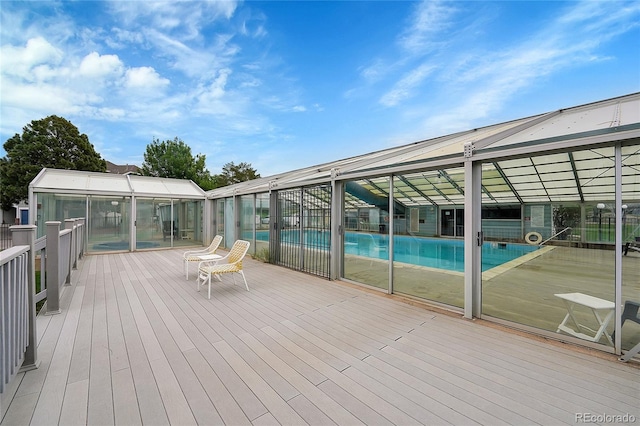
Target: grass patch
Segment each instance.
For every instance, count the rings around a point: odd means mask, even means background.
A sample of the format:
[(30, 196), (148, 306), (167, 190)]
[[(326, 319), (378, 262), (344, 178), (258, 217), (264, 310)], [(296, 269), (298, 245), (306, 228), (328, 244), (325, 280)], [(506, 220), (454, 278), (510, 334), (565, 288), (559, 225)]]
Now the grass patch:
[(265, 263), (269, 263), (270, 262), (270, 258), (269, 249), (267, 248), (263, 248), (259, 250), (255, 253), (255, 258)]

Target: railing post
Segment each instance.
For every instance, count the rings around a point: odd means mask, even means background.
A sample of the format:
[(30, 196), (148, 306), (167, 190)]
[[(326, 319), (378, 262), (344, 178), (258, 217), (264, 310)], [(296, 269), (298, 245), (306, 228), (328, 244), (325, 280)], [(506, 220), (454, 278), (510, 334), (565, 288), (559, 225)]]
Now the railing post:
[(73, 265), (73, 269), (77, 269), (77, 262), (79, 258), (80, 246), (80, 234), (81, 236), (80, 219), (78, 218), (74, 218), (74, 236), (75, 234), (74, 240)]
[(86, 222), (85, 218), (81, 218), (80, 217), (79, 222), (81, 225), (80, 239), (80, 243), (79, 258), (83, 258), (84, 257), (85, 247), (86, 230)]
[(26, 350), (24, 360), (20, 371), (26, 371), (34, 369), (40, 365), (37, 356), (36, 310), (35, 301), (35, 244), (37, 227), (34, 225), (19, 225), (10, 227), (12, 234), (12, 238), (14, 246), (23, 245), (28, 245), (30, 248), (28, 258), (28, 303), (29, 307), (28, 320), (28, 327), (29, 331), (28, 346)]
[(47, 294), (46, 313), (47, 315), (60, 313), (59, 302), (59, 268), (60, 226), (61, 222), (57, 221), (46, 221), (46, 270), (47, 286), (46, 284)]
[(71, 273), (72, 269), (75, 269), (75, 248), (76, 242), (75, 238), (76, 236), (75, 219), (65, 219), (65, 229), (71, 229), (71, 235), (70, 244), (69, 251), (70, 249), (69, 258), (68, 275), (66, 276), (65, 285), (71, 285)]

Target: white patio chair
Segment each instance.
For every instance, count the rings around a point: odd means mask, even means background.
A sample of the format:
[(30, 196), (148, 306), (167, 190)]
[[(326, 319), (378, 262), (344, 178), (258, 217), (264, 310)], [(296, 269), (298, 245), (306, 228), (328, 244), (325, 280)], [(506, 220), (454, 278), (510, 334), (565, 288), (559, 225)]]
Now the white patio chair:
[[(208, 299), (210, 299), (211, 291), (211, 285), (212, 277), (218, 277), (223, 274), (232, 273), (239, 273), (242, 277), (248, 292), (249, 290), (245, 275), (244, 276), (242, 262), (249, 248), (250, 242), (243, 240), (236, 240), (228, 255), (221, 259), (217, 260), (200, 262), (198, 268), (197, 290), (200, 291), (200, 285), (208, 284)], [(235, 285), (235, 276), (231, 275), (233, 279)]]
[(186, 279), (188, 280), (189, 272), (189, 262), (199, 262), (207, 260), (221, 260), (223, 256), (216, 255), (215, 252), (219, 247), (222, 241), (222, 236), (216, 235), (213, 239), (209, 247), (205, 249), (192, 250), (184, 252), (183, 257), (183, 262)]

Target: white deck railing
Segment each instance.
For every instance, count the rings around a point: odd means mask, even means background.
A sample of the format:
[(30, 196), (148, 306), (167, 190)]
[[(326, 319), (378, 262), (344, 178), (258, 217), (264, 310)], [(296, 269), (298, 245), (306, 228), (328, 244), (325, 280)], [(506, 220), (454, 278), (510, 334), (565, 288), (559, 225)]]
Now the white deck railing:
[[(36, 303), (46, 298), (46, 314), (58, 313), (60, 297), (64, 286), (71, 284), (71, 271), (84, 254), (85, 226), (85, 219), (70, 219), (65, 221), (65, 229), (60, 231), (60, 222), (46, 222), (47, 236), (36, 239), (36, 225), (11, 226), (14, 247), (0, 252), (0, 395), (4, 393), (11, 381), (19, 371), (38, 368), (35, 322), (36, 310)], [(36, 294), (36, 256), (38, 252), (41, 260), (40, 269), (41, 290)], [(0, 404), (0, 418), (2, 418), (2, 408)]]
[(23, 362), (28, 343), (28, 294), (27, 277), (29, 265), (29, 246), (16, 246), (0, 252), (0, 323), (0, 354), (0, 393), (4, 392), (4, 388), (15, 375)]

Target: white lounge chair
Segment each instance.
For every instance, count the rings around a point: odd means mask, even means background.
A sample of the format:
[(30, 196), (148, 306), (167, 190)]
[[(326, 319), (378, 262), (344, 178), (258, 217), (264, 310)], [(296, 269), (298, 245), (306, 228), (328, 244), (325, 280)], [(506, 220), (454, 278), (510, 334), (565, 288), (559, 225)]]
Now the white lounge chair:
[(216, 235), (213, 239), (209, 247), (205, 249), (192, 250), (184, 252), (183, 257), (183, 262), (186, 279), (188, 280), (189, 272), (189, 262), (201, 262), (207, 260), (219, 260), (223, 257), (214, 253), (219, 247), (222, 241), (222, 236)]
[[(227, 256), (219, 260), (205, 261), (199, 263), (198, 269), (197, 290), (200, 291), (200, 285), (208, 284), (208, 299), (210, 299), (211, 291), (211, 284), (212, 276), (218, 277), (223, 274), (232, 273), (239, 273), (242, 277), (248, 292), (249, 290), (245, 275), (244, 276), (242, 262), (249, 248), (250, 242), (243, 240), (237, 240), (232, 247)], [(235, 278), (232, 274), (233, 279), (235, 285)]]

